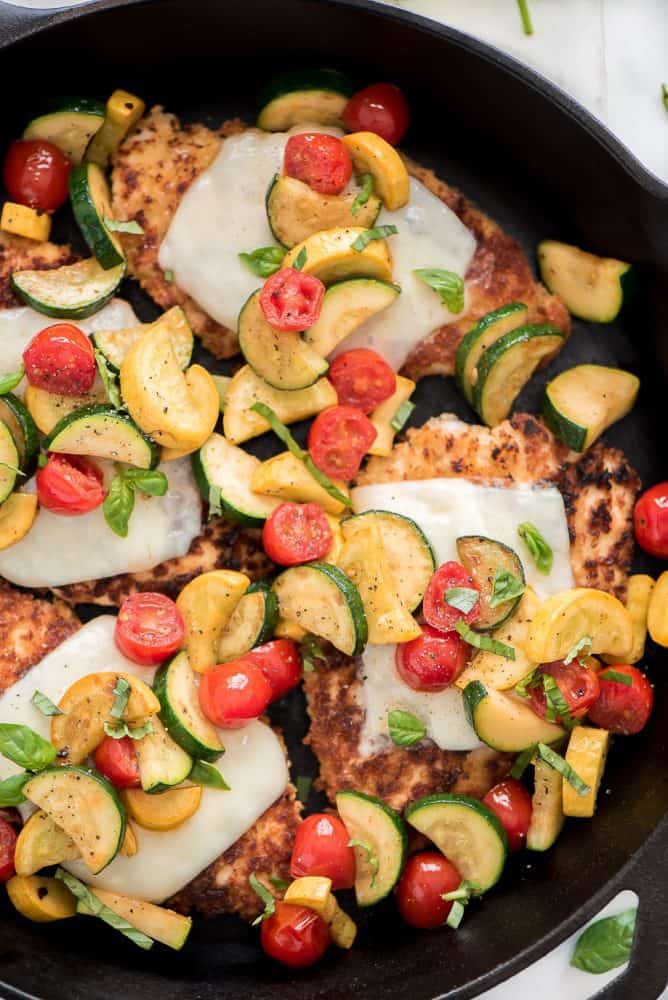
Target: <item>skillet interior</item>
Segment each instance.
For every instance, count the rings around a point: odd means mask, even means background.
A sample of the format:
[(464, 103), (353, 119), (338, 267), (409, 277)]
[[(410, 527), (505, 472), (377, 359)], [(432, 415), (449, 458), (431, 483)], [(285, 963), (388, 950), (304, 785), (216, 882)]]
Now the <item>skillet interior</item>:
[[(216, 123), (225, 115), (252, 114), (254, 93), (271, 72), (301, 63), (349, 68), (359, 81), (390, 77), (406, 89), (414, 115), (406, 150), (463, 190), (531, 250), (541, 237), (554, 236), (640, 263), (640, 286), (633, 310), (609, 328), (575, 323), (575, 334), (549, 374), (582, 362), (616, 363), (641, 375), (644, 384), (636, 410), (606, 438), (626, 451), (647, 484), (665, 478), (668, 466), (658, 407), (668, 372), (668, 189), (653, 180), (618, 146), (585, 129), (566, 99), (553, 100), (537, 78), (460, 35), (385, 8), (319, 0), (247, 0), (235, 6), (233, 20), (206, 0), (163, 0), (81, 16), (77, 11), (53, 19), (64, 24), (3, 54), (0, 72), (6, 95), (0, 149), (21, 130), (31, 112), (43, 108), (44, 93), (84, 93), (104, 98), (116, 85), (127, 87), (189, 119)], [(668, 925), (668, 908), (660, 890), (668, 836), (665, 828), (622, 875), (620, 870), (658, 825), (668, 806), (668, 775), (665, 768), (668, 699), (659, 685), (653, 723), (645, 734), (618, 742), (613, 750), (596, 819), (590, 823), (572, 822), (549, 855), (515, 858), (495, 893), (468, 914), (460, 932), (413, 933), (398, 922), (391, 904), (360, 917), (360, 939), (351, 954), (336, 954), (297, 979), (263, 960), (252, 933), (235, 920), (197, 921), (191, 943), (181, 956), (159, 948), (147, 954), (90, 921), (40, 927), (15, 918), (4, 903), (0, 942), (0, 974), (7, 984), (42, 998), (101, 999), (111, 997), (170, 1000), (185, 994), (206, 1000), (237, 996), (241, 990), (260, 1000), (280, 992), (288, 1000), (350, 996), (412, 998), (471, 996), (533, 960), (621, 887), (638, 886), (649, 911), (642, 914), (632, 995), (655, 999), (665, 978), (665, 960), (653, 946), (651, 928)], [(433, 378), (420, 383), (412, 424), (447, 409), (474, 419), (450, 380)], [(306, 727), (302, 697), (295, 693), (276, 714), (293, 748), (294, 773), (314, 772), (313, 762), (299, 743)], [(546, 375), (536, 377), (518, 405), (536, 410)], [(158, 311), (129, 283), (126, 293), (144, 320)], [(661, 567), (639, 558), (637, 568), (656, 574)], [(649, 668), (658, 681), (660, 656), (655, 653)], [(55, 240), (72, 235), (65, 223)]]

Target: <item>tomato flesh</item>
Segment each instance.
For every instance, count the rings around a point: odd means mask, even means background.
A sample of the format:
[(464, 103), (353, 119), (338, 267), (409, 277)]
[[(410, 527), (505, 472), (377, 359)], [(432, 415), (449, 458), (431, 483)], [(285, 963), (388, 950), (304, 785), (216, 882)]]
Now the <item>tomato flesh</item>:
[(117, 647), (127, 658), (138, 664), (148, 666), (156, 665), (174, 654), (181, 647), (185, 630), (185, 625), (183, 617), (175, 602), (162, 593), (140, 592), (129, 596), (122, 605), (116, 620), (115, 631), (115, 639)]
[(50, 453), (46, 463), (36, 474), (36, 484), (39, 501), (44, 508), (63, 516), (75, 516), (87, 513), (99, 507), (104, 501), (106, 494), (103, 484), (103, 476), (101, 470), (92, 462), (82, 457)]
[(415, 690), (425, 692), (435, 692), (443, 690), (452, 684), (465, 668), (470, 655), (470, 646), (455, 632), (444, 633), (428, 625), (421, 625), (422, 636), (405, 643), (397, 645), (395, 657), (396, 668), (399, 675), (408, 686)]
[(394, 394), (396, 387), (396, 375), (384, 359), (374, 350), (359, 348), (342, 353), (334, 360), (329, 369), (328, 376), (337, 393), (339, 404), (358, 408), (365, 413), (370, 413), (383, 402)]
[(405, 922), (414, 927), (426, 929), (442, 925), (446, 920), (452, 907), (452, 902), (443, 900), (442, 896), (458, 889), (462, 881), (460, 874), (451, 862), (437, 851), (424, 851), (410, 856), (395, 891), (398, 909)]
[(325, 285), (316, 277), (289, 267), (283, 268), (267, 279), (260, 292), (259, 301), (261, 309), (268, 324), (279, 331), (286, 332), (300, 332), (314, 325), (319, 316), (325, 292)]
[(398, 144), (404, 136), (408, 127), (410, 114), (408, 104), (400, 88), (393, 84), (380, 82), (370, 85), (355, 93), (350, 99), (343, 112), (343, 119), (346, 126), (351, 132), (364, 131), (374, 132), (393, 145)]
[(244, 656), (245, 660), (251, 662), (261, 670), (271, 687), (271, 701), (277, 700), (297, 686), (302, 676), (302, 661), (297, 645), (293, 640), (285, 638), (276, 639), (254, 648)]
[(663, 482), (652, 487), (643, 493), (636, 503), (634, 510), (634, 526), (636, 539), (639, 545), (650, 554), (660, 559), (668, 559), (668, 482)]
[(509, 850), (514, 852), (524, 848), (531, 819), (532, 809), (532, 802), (530, 794), (523, 784), (516, 779), (510, 778), (497, 784), (481, 799), (497, 816), (504, 828), (508, 839)]
[[(546, 692), (542, 680), (542, 675), (552, 676), (565, 700), (572, 718), (581, 718), (597, 699), (599, 692), (599, 682), (596, 672), (574, 660), (569, 664), (559, 661), (543, 665), (532, 685), (528, 689), (531, 707), (535, 713), (545, 719), (548, 713)], [(559, 715), (555, 713), (554, 721), (559, 723), (563, 721)]]
[[(641, 731), (646, 724), (652, 711), (654, 699), (654, 692), (645, 674), (635, 667), (628, 665), (614, 665), (601, 672), (598, 677), (600, 688), (598, 697), (589, 710), (588, 717), (589, 721), (599, 727), (620, 735), (632, 735)], [(633, 681), (630, 686), (618, 681), (607, 679), (605, 675), (611, 671), (625, 675)]]
[(23, 355), (26, 377), (30, 385), (54, 393), (67, 396), (78, 396), (89, 392), (93, 385), (97, 369), (93, 347), (88, 337), (76, 326), (66, 323), (56, 323), (40, 331), (30, 342)]
[(423, 599), (423, 615), (428, 624), (443, 632), (452, 631), (459, 620), (469, 624), (474, 622), (480, 614), (480, 604), (478, 599), (470, 611), (466, 612), (447, 603), (445, 595), (447, 591), (458, 588), (479, 591), (479, 587), (460, 563), (449, 561), (440, 566), (431, 578)]
[(322, 917), (309, 908), (279, 901), (275, 905), (275, 912), (261, 924), (261, 943), (266, 954), (283, 964), (292, 968), (299, 969), (311, 966), (323, 956), (330, 944), (330, 934), (328, 926)]
[(362, 461), (377, 435), (376, 429), (365, 414), (354, 407), (337, 405), (322, 411), (314, 420), (309, 431), (307, 444), (312, 458), (316, 466), (327, 475), (335, 479), (350, 480), (357, 475)]
[(224, 728), (241, 728), (262, 715), (272, 699), (272, 687), (262, 670), (249, 659), (239, 659), (215, 666), (202, 675), (199, 690), (199, 698), (202, 711), (214, 725)]
[(313, 502), (305, 503), (284, 502), (277, 507), (263, 525), (262, 541), (267, 554), (272, 561), (280, 565), (287, 566), (295, 565), (322, 558), (331, 548), (333, 541), (333, 534), (325, 513), (319, 505)]
[(3, 178), (6, 189), (12, 201), (46, 212), (53, 212), (66, 202), (69, 196), (68, 185), (68, 176), (71, 165), (69, 160), (58, 147), (47, 141), (39, 139), (15, 140), (10, 146), (4, 165)]
[(345, 189), (352, 175), (352, 164), (349, 152), (339, 138), (325, 133), (304, 132), (290, 137), (285, 147), (284, 162), (284, 170), (287, 175), (301, 181), (319, 193), (327, 195), (338, 195)]
[(342, 821), (337, 816), (324, 813), (316, 813), (306, 818), (297, 829), (292, 854), (290, 871), (293, 878), (308, 876), (319, 876), (331, 878), (333, 890), (350, 888), (354, 885), (355, 873), (355, 857), (353, 849), (349, 844), (350, 836)]
[(117, 740), (106, 735), (96, 750), (94, 756), (95, 768), (106, 777), (117, 789), (134, 788), (140, 786), (140, 776), (137, 755), (133, 740), (127, 736)]

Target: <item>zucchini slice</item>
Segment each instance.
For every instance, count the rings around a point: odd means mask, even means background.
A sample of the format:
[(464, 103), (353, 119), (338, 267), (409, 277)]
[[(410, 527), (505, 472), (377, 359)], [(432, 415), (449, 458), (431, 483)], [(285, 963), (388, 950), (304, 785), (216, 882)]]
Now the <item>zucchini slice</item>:
[(8, 393), (0, 397), (0, 419), (9, 429), (15, 444), (18, 456), (18, 466), (25, 476), (30, 476), (34, 470), (39, 449), (39, 438), (37, 426), (31, 414), (24, 403), (12, 393)]
[(19, 468), (19, 453), (14, 438), (8, 425), (0, 420), (0, 504), (6, 500), (14, 489)]
[(571, 314), (580, 318), (600, 323), (612, 322), (616, 318), (632, 289), (633, 279), (632, 265), (613, 258), (603, 258), (584, 251), (575, 246), (551, 240), (545, 240), (539, 244), (537, 253), (541, 277), (549, 291), (559, 296)]
[(224, 747), (215, 728), (202, 713), (199, 702), (199, 679), (192, 669), (186, 651), (181, 651), (159, 669), (154, 678), (153, 689), (160, 702), (160, 718), (170, 737), (188, 754), (195, 759), (214, 761), (224, 752)]
[(298, 335), (291, 332), (282, 332), (270, 326), (266, 320), (260, 306), (259, 291), (252, 294), (239, 313), (238, 328), (239, 347), (246, 360), (256, 373), (272, 387), (284, 390), (297, 390), (313, 385), (328, 369), (328, 364), (315, 350)]
[(497, 628), (513, 614), (520, 600), (521, 594), (495, 607), (489, 606), (492, 595), (495, 572), (498, 568), (507, 571), (524, 584), (525, 578), (522, 562), (513, 549), (503, 543), (483, 536), (472, 535), (458, 537), (456, 544), (459, 560), (480, 589), (480, 615), (472, 627), (477, 631), (489, 631)]
[(370, 415), (370, 419), (377, 432), (377, 436), (369, 449), (369, 454), (384, 457), (390, 456), (396, 434), (403, 430), (415, 406), (410, 402), (410, 398), (416, 387), (416, 382), (397, 374), (396, 379), (396, 388), (394, 394), (378, 406)]
[(456, 686), (463, 690), (471, 681), (478, 680), (486, 687), (498, 690), (506, 690), (512, 688), (535, 668), (537, 664), (529, 660), (524, 649), (531, 623), (535, 614), (540, 606), (540, 602), (534, 590), (529, 585), (521, 597), (516, 612), (500, 626), (493, 638), (515, 649), (515, 659), (511, 660), (487, 650), (479, 650), (469, 664), (455, 681)]
[(105, 111), (104, 105), (99, 101), (87, 98), (76, 97), (67, 99), (61, 106), (32, 120), (24, 130), (23, 139), (41, 139), (51, 142), (59, 148), (74, 165), (81, 163), (89, 143), (104, 121)]
[(279, 575), (272, 586), (277, 597), (281, 617), (296, 623), (309, 632), (326, 640), (342, 652), (350, 656), (359, 655), (366, 645), (368, 634), (367, 622), (360, 594), (351, 580), (338, 568), (329, 564), (317, 562), (290, 568)]
[(104, 173), (98, 165), (93, 163), (83, 163), (70, 169), (68, 180), (71, 205), (75, 219), (90, 250), (103, 268), (107, 270), (124, 262), (125, 256), (119, 237), (108, 229), (105, 220), (112, 218), (111, 195), (108, 183)]
[(93, 874), (97, 874), (109, 864), (120, 850), (125, 835), (126, 823), (126, 812), (112, 784), (97, 772), (74, 766), (62, 766), (43, 770), (32, 778), (24, 787), (23, 791), (26, 798), (50, 816), (75, 844), (87, 869)]
[(534, 788), (530, 823), (527, 835), (526, 845), (529, 850), (542, 852), (550, 848), (558, 837), (564, 823), (564, 815), (562, 801), (563, 778), (559, 773), (539, 758), (534, 762)]
[(354, 89), (348, 78), (336, 70), (328, 69), (299, 70), (282, 74), (271, 79), (262, 91), (258, 100), (259, 111), (256, 126), (267, 131), (285, 131), (304, 122), (311, 122), (326, 126), (342, 125), (343, 110)]
[(113, 296), (125, 275), (125, 261), (107, 270), (103, 269), (95, 257), (49, 270), (28, 270), (12, 272), (10, 279), (11, 287), (24, 303), (39, 312), (51, 317), (67, 319), (83, 319), (99, 311)]
[(353, 205), (359, 192), (353, 191), (347, 194), (333, 195), (321, 194), (300, 180), (284, 175), (276, 174), (267, 193), (265, 204), (269, 226), (277, 242), (289, 249), (317, 232), (336, 227), (360, 225), (371, 229), (382, 207), (380, 199), (373, 194), (353, 215)]
[(561, 727), (537, 716), (526, 702), (515, 696), (491, 689), (476, 680), (469, 683), (463, 691), (466, 714), (479, 739), (493, 749), (504, 752), (518, 753), (539, 742), (549, 744), (562, 740), (565, 734)]
[(474, 406), (484, 423), (492, 427), (507, 418), (517, 397), (539, 365), (559, 351), (564, 342), (563, 333), (556, 327), (546, 324), (536, 324), (523, 326), (506, 333), (484, 351), (478, 362), (478, 378), (474, 388)]
[(634, 405), (640, 386), (640, 380), (634, 375), (620, 369), (585, 363), (561, 373), (547, 385), (543, 405), (543, 416), (550, 429), (571, 449), (580, 452), (587, 450), (608, 427), (628, 414)]
[(317, 277), (327, 285), (353, 278), (369, 278), (388, 283), (392, 283), (392, 258), (386, 238), (371, 241), (360, 251), (353, 249), (353, 244), (367, 231), (362, 227), (337, 227), (314, 234), (291, 249), (286, 255), (283, 262), (283, 267), (293, 267), (300, 255), (306, 255), (302, 270)]
[(121, 365), (131, 346), (142, 336), (160, 326), (166, 327), (176, 357), (183, 371), (190, 365), (194, 342), (193, 332), (181, 306), (174, 306), (168, 310), (153, 323), (118, 330), (98, 331), (91, 334), (91, 339), (96, 349), (100, 350), (108, 364), (116, 371), (120, 371)]
[(435, 555), (427, 538), (416, 522), (405, 516), (392, 512), (380, 510), (369, 510), (345, 521), (343, 531), (345, 536), (345, 525), (354, 521), (362, 523), (373, 521), (378, 525), (386, 558), (399, 598), (408, 611), (414, 611), (421, 602), (427, 586), (436, 568)]
[(233, 444), (238, 444), (266, 432), (270, 429), (266, 419), (250, 408), (258, 401), (270, 407), (283, 423), (288, 424), (310, 417), (337, 403), (337, 395), (331, 383), (325, 378), (318, 379), (314, 384), (303, 389), (289, 391), (277, 389), (269, 385), (255, 373), (249, 365), (245, 365), (233, 376), (225, 390), (223, 414), (223, 425), (226, 439)]
[(352, 278), (334, 283), (325, 293), (320, 314), (315, 325), (304, 332), (303, 337), (321, 356), (326, 357), (359, 326), (372, 316), (386, 309), (394, 303), (400, 293), (399, 287), (390, 283), (372, 278)]
[[(153, 939), (175, 950), (180, 950), (188, 938), (192, 925), (192, 918), (180, 914), (170, 909), (137, 899), (127, 897), (95, 887), (94, 894), (100, 902), (129, 923), (137, 930)], [(91, 915), (85, 903), (78, 901), (77, 906), (77, 914)]]
[(276, 595), (264, 580), (250, 585), (247, 591), (241, 598), (225, 627), (221, 637), (218, 649), (220, 663), (238, 658), (253, 648), (270, 640), (273, 635), (278, 619), (278, 601)]
[(479, 319), (475, 326), (464, 336), (457, 349), (455, 364), (455, 374), (457, 385), (468, 401), (473, 404), (473, 390), (478, 378), (477, 365), (482, 354), (488, 347), (506, 333), (526, 324), (528, 316), (528, 309), (522, 302), (512, 302), (488, 313)]
[(380, 799), (357, 791), (345, 790), (336, 793), (336, 807), (351, 839), (357, 842), (354, 847), (355, 859), (355, 893), (358, 906), (374, 905), (390, 893), (400, 878), (407, 852), (408, 838), (406, 827), (400, 816)]
[(279, 504), (279, 500), (253, 492), (251, 485), (254, 473), (261, 465), (260, 460), (229, 442), (221, 435), (214, 433), (191, 459), (196, 482), (204, 499), (209, 503), (212, 489), (220, 490), (220, 505), (225, 517), (245, 526), (261, 526)]
[(159, 719), (152, 716), (153, 732), (134, 742), (136, 752), (142, 790), (146, 792), (156, 791), (179, 784), (186, 779), (192, 768), (193, 758), (173, 740)]
[(101, 379), (97, 374), (92, 390), (85, 395), (73, 397), (54, 393), (30, 385), (26, 386), (24, 402), (39, 431), (47, 436), (62, 419), (82, 409), (103, 404), (108, 405), (108, 397)]
[(143, 469), (154, 469), (159, 460), (159, 448), (137, 425), (127, 413), (115, 409), (109, 405), (102, 404), (83, 408), (63, 417), (43, 442), (45, 450), (69, 454), (93, 456), (121, 462)]
[(462, 795), (444, 793), (425, 797), (409, 805), (404, 813), (406, 821), (435, 844), (440, 851), (451, 861), (463, 879), (475, 884), (475, 895), (484, 893), (498, 881), (504, 868), (508, 850), (506, 833), (497, 816), (479, 800)]

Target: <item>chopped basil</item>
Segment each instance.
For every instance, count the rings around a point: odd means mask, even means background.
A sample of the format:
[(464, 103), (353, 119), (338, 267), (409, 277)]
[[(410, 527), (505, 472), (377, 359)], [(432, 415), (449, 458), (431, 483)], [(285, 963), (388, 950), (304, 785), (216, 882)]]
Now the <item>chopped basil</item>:
[(207, 762), (196, 760), (193, 764), (192, 768), (188, 776), (188, 780), (197, 785), (218, 790), (230, 790), (230, 786), (226, 782), (219, 770)]
[(474, 608), (480, 597), (480, 593), (477, 589), (464, 587), (453, 587), (445, 590), (444, 595), (444, 600), (447, 605), (467, 614)]
[(272, 875), (273, 876), (269, 876), (269, 880), (277, 891), (285, 891), (289, 887), (290, 883), (289, 881), (280, 877)]
[(309, 797), (313, 781), (312, 777), (307, 775), (298, 775), (296, 779), (296, 783), (297, 797), (299, 801), (305, 804)]
[(308, 673), (315, 671), (315, 660), (326, 661), (326, 657), (319, 640), (315, 635), (308, 634), (301, 640), (301, 651), (303, 670)]
[(465, 295), (465, 287), (463, 279), (454, 272), (442, 269), (428, 268), (420, 268), (413, 272), (439, 295), (442, 301), (453, 314), (459, 313), (464, 309)]
[(0, 723), (0, 754), (19, 766), (29, 771), (39, 771), (53, 763), (56, 758), (56, 750), (52, 744), (28, 726), (10, 723)]
[(537, 749), (537, 745), (533, 744), (520, 753), (516, 759), (510, 772), (511, 778), (520, 779), (531, 762)]
[(602, 974), (627, 963), (631, 955), (638, 908), (631, 908), (617, 915), (603, 918), (596, 921), (584, 930), (578, 938), (570, 964), (583, 971), (595, 974)]
[(460, 900), (456, 900), (453, 902), (446, 921), (446, 925), (452, 929), (456, 930), (460, 925), (464, 915), (465, 909), (464, 905)]
[(388, 715), (388, 728), (390, 737), (394, 744), (401, 747), (408, 747), (420, 742), (426, 736), (426, 728), (420, 720), (410, 713), (402, 710), (391, 710)]
[(252, 922), (252, 926), (256, 926), (275, 913), (275, 900), (272, 894), (260, 881), (254, 873), (251, 873), (249, 877), (249, 883), (251, 887), (264, 904), (264, 911)]
[(140, 235), (144, 235), (144, 228), (135, 220), (124, 221), (111, 219), (105, 216), (104, 219), (104, 226), (111, 232), (116, 232), (125, 234)]
[(409, 400), (404, 400), (398, 408), (389, 424), (395, 432), (398, 433), (403, 429), (415, 408), (415, 403)]
[(62, 715), (63, 713), (51, 699), (38, 690), (35, 690), (31, 699), (31, 702), (43, 715), (48, 717)]
[(82, 905), (78, 907), (79, 911), (99, 918), (113, 928), (117, 930), (142, 949), (148, 950), (153, 946), (154, 940), (143, 933), (100, 901), (98, 897), (83, 883), (62, 868), (58, 868), (55, 873), (55, 877), (64, 884)]
[(23, 794), (23, 786), (34, 776), (30, 773), (25, 771), (18, 774), (12, 775), (0, 782), (0, 808), (13, 807), (20, 805), (26, 800)]
[(363, 252), (367, 245), (371, 242), (384, 239), (392, 235), (397, 234), (398, 230), (396, 226), (392, 224), (368, 229), (364, 230), (355, 240), (350, 247), (357, 252)]
[(0, 375), (0, 396), (4, 395), (10, 392), (20, 383), (24, 376), (24, 370), (22, 366), (18, 371), (11, 373), (7, 373)]
[(164, 473), (158, 470), (147, 470), (135, 468), (124, 468), (117, 466), (118, 472), (109, 485), (108, 492), (103, 504), (103, 514), (108, 525), (119, 537), (127, 537), (130, 517), (134, 508), (136, 489), (152, 496), (162, 496), (166, 494), (168, 487), (168, 480)]
[(128, 468), (123, 471), (123, 475), (125, 479), (133, 488), (137, 488), (144, 493), (153, 496), (163, 496), (167, 493), (168, 487), (168, 480), (165, 474), (158, 470), (151, 470), (135, 468)]
[(106, 359), (103, 353), (99, 350), (95, 350), (95, 361), (109, 401), (116, 409), (120, 409), (122, 405), (116, 374), (110, 370)]
[(525, 522), (518, 525), (518, 533), (520, 537), (524, 542), (535, 562), (537, 568), (542, 574), (546, 575), (550, 573), (553, 563), (553, 553), (552, 549), (540, 532), (534, 525), (529, 522)]
[(292, 268), (298, 271), (302, 270), (306, 263), (308, 258), (306, 247), (302, 247), (294, 261), (292, 265)]
[(163, 271), (164, 280), (168, 283), (173, 283), (174, 279), (174, 272), (171, 268)]
[(351, 206), (351, 215), (355, 216), (364, 205), (366, 204), (373, 193), (373, 175), (368, 173), (361, 178), (362, 190), (358, 193)]
[(525, 34), (529, 36), (533, 34), (533, 27), (530, 13), (528, 5), (528, 0), (517, 0), (519, 10), (523, 28)]
[(494, 608), (521, 595), (526, 589), (525, 585), (522, 581), (507, 570), (497, 566), (494, 576), (492, 592), (488, 602), (491, 609)]
[(546, 717), (547, 721), (555, 723), (560, 722), (566, 729), (572, 729), (575, 724), (570, 712), (568, 704), (554, 677), (548, 673), (542, 673), (542, 680), (546, 701)]
[(137, 726), (131, 728), (126, 721), (120, 719), (114, 722), (105, 722), (103, 726), (104, 731), (107, 736), (113, 739), (119, 740), (128, 737), (134, 740), (139, 740), (146, 736), (151, 734), (154, 730), (151, 720), (146, 721), (143, 725)]
[(537, 685), (539, 677), (540, 672), (539, 668), (534, 668), (533, 670), (520, 680), (514, 689), (516, 694), (523, 698), (528, 698), (527, 688)]
[(584, 797), (592, 790), (575, 771), (569, 763), (559, 754), (546, 744), (538, 742), (537, 751), (539, 757), (554, 770), (558, 772), (573, 788), (579, 796)]
[(472, 893), (476, 892), (480, 892), (480, 886), (473, 882), (464, 879), (456, 890), (443, 894), (441, 898), (445, 901), (452, 901), (459, 900), (468, 901), (471, 897)]
[(113, 690), (114, 699), (110, 714), (113, 719), (121, 719), (126, 709), (130, 694), (131, 686), (127, 680), (122, 677), (118, 677)]
[(627, 674), (611, 669), (607, 669), (599, 674), (599, 679), (610, 681), (632, 687), (633, 683), (632, 677)]
[(507, 659), (515, 660), (516, 656), (514, 648), (488, 636), (476, 633), (461, 619), (455, 625), (455, 629), (465, 641), (476, 648), (494, 653)]
[[(564, 664), (567, 665), (577, 658), (578, 662), (583, 665), (583, 659), (590, 655), (593, 641), (592, 636), (584, 636), (573, 645), (564, 658)], [(589, 651), (582, 656), (580, 655), (585, 648)]]
[(43, 468), (47, 465), (48, 461), (47, 455), (42, 452), (41, 451), (38, 457), (37, 462), (39, 468)]
[(249, 253), (238, 253), (239, 258), (248, 269), (261, 278), (267, 278), (280, 269), (283, 260), (286, 252), (282, 247), (276, 246), (268, 246), (266, 247), (261, 247)]
[(366, 853), (366, 862), (371, 869), (372, 875), (370, 882), (372, 888), (375, 884), (376, 877), (379, 869), (379, 860), (370, 843), (364, 840), (357, 838), (352, 838), (348, 843), (348, 847), (357, 847)]

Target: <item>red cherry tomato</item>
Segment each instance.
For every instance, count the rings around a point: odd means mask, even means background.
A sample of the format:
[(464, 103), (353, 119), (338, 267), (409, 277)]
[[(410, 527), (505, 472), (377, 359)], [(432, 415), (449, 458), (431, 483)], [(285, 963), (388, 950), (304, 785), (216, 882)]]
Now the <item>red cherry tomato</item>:
[(4, 819), (0, 819), (0, 882), (5, 882), (14, 876), (15, 872), (14, 859), (15, 849), (17, 838), (17, 834), (13, 825)]
[(470, 653), (470, 646), (455, 632), (444, 633), (428, 625), (421, 625), (422, 636), (397, 646), (395, 657), (397, 671), (404, 682), (414, 690), (435, 692), (443, 690), (453, 683), (466, 666)]
[(303, 503), (285, 502), (278, 506), (264, 523), (262, 535), (263, 546), (270, 559), (279, 565), (290, 566), (322, 558), (331, 548), (333, 541), (333, 535), (325, 513), (316, 502)]
[[(542, 666), (536, 680), (528, 689), (531, 707), (535, 713), (545, 719), (547, 712), (547, 703), (545, 690), (541, 678), (542, 673), (553, 677), (568, 706), (571, 718), (578, 718), (584, 715), (596, 700), (599, 694), (599, 682), (596, 672), (574, 660), (566, 666), (561, 660)], [(554, 721), (561, 722), (561, 717), (557, 714)]]
[(370, 413), (383, 402), (392, 396), (396, 388), (396, 375), (384, 359), (374, 350), (359, 348), (342, 353), (331, 364), (328, 375), (337, 393), (339, 404), (355, 407), (366, 413)]
[(461, 564), (454, 561), (449, 561), (440, 566), (431, 578), (423, 599), (423, 615), (428, 624), (443, 632), (447, 632), (453, 630), (457, 622), (462, 620), (468, 624), (472, 623), (478, 618), (480, 611), (479, 599), (468, 613), (448, 604), (445, 597), (446, 591), (457, 588), (463, 588), (479, 591), (479, 587)]
[(15, 140), (10, 146), (4, 165), (3, 177), (4, 183), (11, 200), (46, 212), (52, 212), (59, 208), (68, 198), (68, 176), (71, 165), (70, 161), (56, 145), (44, 140)]
[(322, 917), (309, 908), (278, 901), (275, 905), (275, 913), (261, 923), (261, 943), (266, 954), (287, 966), (300, 969), (311, 966), (323, 956), (330, 943), (330, 934), (328, 926)]
[(349, 152), (339, 138), (325, 133), (303, 133), (291, 136), (286, 144), (284, 158), (284, 169), (286, 174), (303, 182), (319, 193), (327, 195), (338, 195), (345, 189), (352, 175), (352, 164)]
[(343, 112), (343, 120), (350, 132), (370, 131), (379, 135), (392, 145), (398, 144), (405, 134), (409, 123), (409, 109), (408, 104), (401, 90), (395, 85), (388, 83), (375, 83), (355, 93), (350, 99)]
[(636, 503), (634, 510), (634, 524), (636, 539), (639, 545), (650, 554), (661, 559), (668, 559), (668, 482), (663, 482), (652, 487), (643, 493)]
[(66, 323), (57, 323), (43, 329), (30, 342), (23, 354), (23, 358), (27, 380), (33, 386), (50, 392), (67, 396), (78, 396), (89, 392), (95, 379), (96, 365), (94, 350), (89, 338), (76, 326)]
[(261, 670), (271, 687), (271, 702), (283, 696), (298, 684), (302, 676), (302, 663), (300, 654), (296, 644), (293, 640), (285, 638), (276, 639), (254, 648), (244, 656), (245, 660), (251, 662)]
[(366, 415), (356, 408), (341, 405), (331, 407), (319, 413), (310, 427), (307, 444), (315, 465), (329, 477), (346, 480), (352, 480), (359, 470), (362, 461), (377, 435), (376, 429)]
[(306, 818), (298, 827), (293, 847), (290, 872), (293, 878), (305, 876), (320, 876), (330, 878), (334, 890), (351, 888), (354, 884), (355, 874), (355, 857), (353, 848), (349, 846), (350, 836), (342, 821), (336, 816), (324, 813), (317, 813)]
[[(597, 699), (589, 710), (588, 720), (596, 726), (621, 735), (634, 735), (644, 728), (652, 711), (654, 698), (653, 690), (644, 673), (635, 667), (628, 665), (614, 665), (599, 673), (600, 692)], [(605, 677), (611, 671), (628, 676), (632, 682), (630, 686)]]
[(265, 282), (260, 293), (259, 302), (266, 321), (277, 330), (285, 332), (300, 332), (314, 325), (319, 316), (326, 287), (318, 278), (288, 267), (278, 271)]
[(249, 659), (239, 659), (215, 666), (202, 675), (199, 690), (200, 705), (204, 714), (214, 725), (225, 728), (240, 728), (262, 715), (272, 699), (272, 687), (262, 670)]
[(436, 851), (425, 851), (410, 855), (396, 889), (397, 906), (402, 917), (409, 925), (419, 928), (433, 928), (443, 924), (447, 918), (452, 906), (452, 902), (443, 900), (442, 896), (459, 888), (462, 880), (456, 868), (442, 855)]
[(101, 505), (106, 497), (101, 470), (92, 462), (82, 457), (50, 453), (46, 465), (39, 469), (36, 476), (36, 484), (39, 501), (43, 507), (59, 515), (70, 516), (85, 514)]
[(509, 850), (514, 852), (523, 848), (531, 820), (532, 806), (531, 796), (523, 784), (515, 779), (509, 778), (494, 786), (482, 799), (483, 803), (495, 813), (502, 824), (507, 835)]
[(117, 789), (140, 787), (140, 776), (136, 751), (133, 740), (127, 736), (120, 739), (114, 739), (106, 735), (95, 752), (94, 756), (95, 768), (106, 777)]
[(148, 666), (156, 665), (174, 654), (181, 646), (185, 630), (185, 625), (183, 617), (176, 603), (162, 593), (143, 592), (130, 595), (121, 606), (115, 625), (115, 639), (117, 647), (127, 658), (138, 664)]

